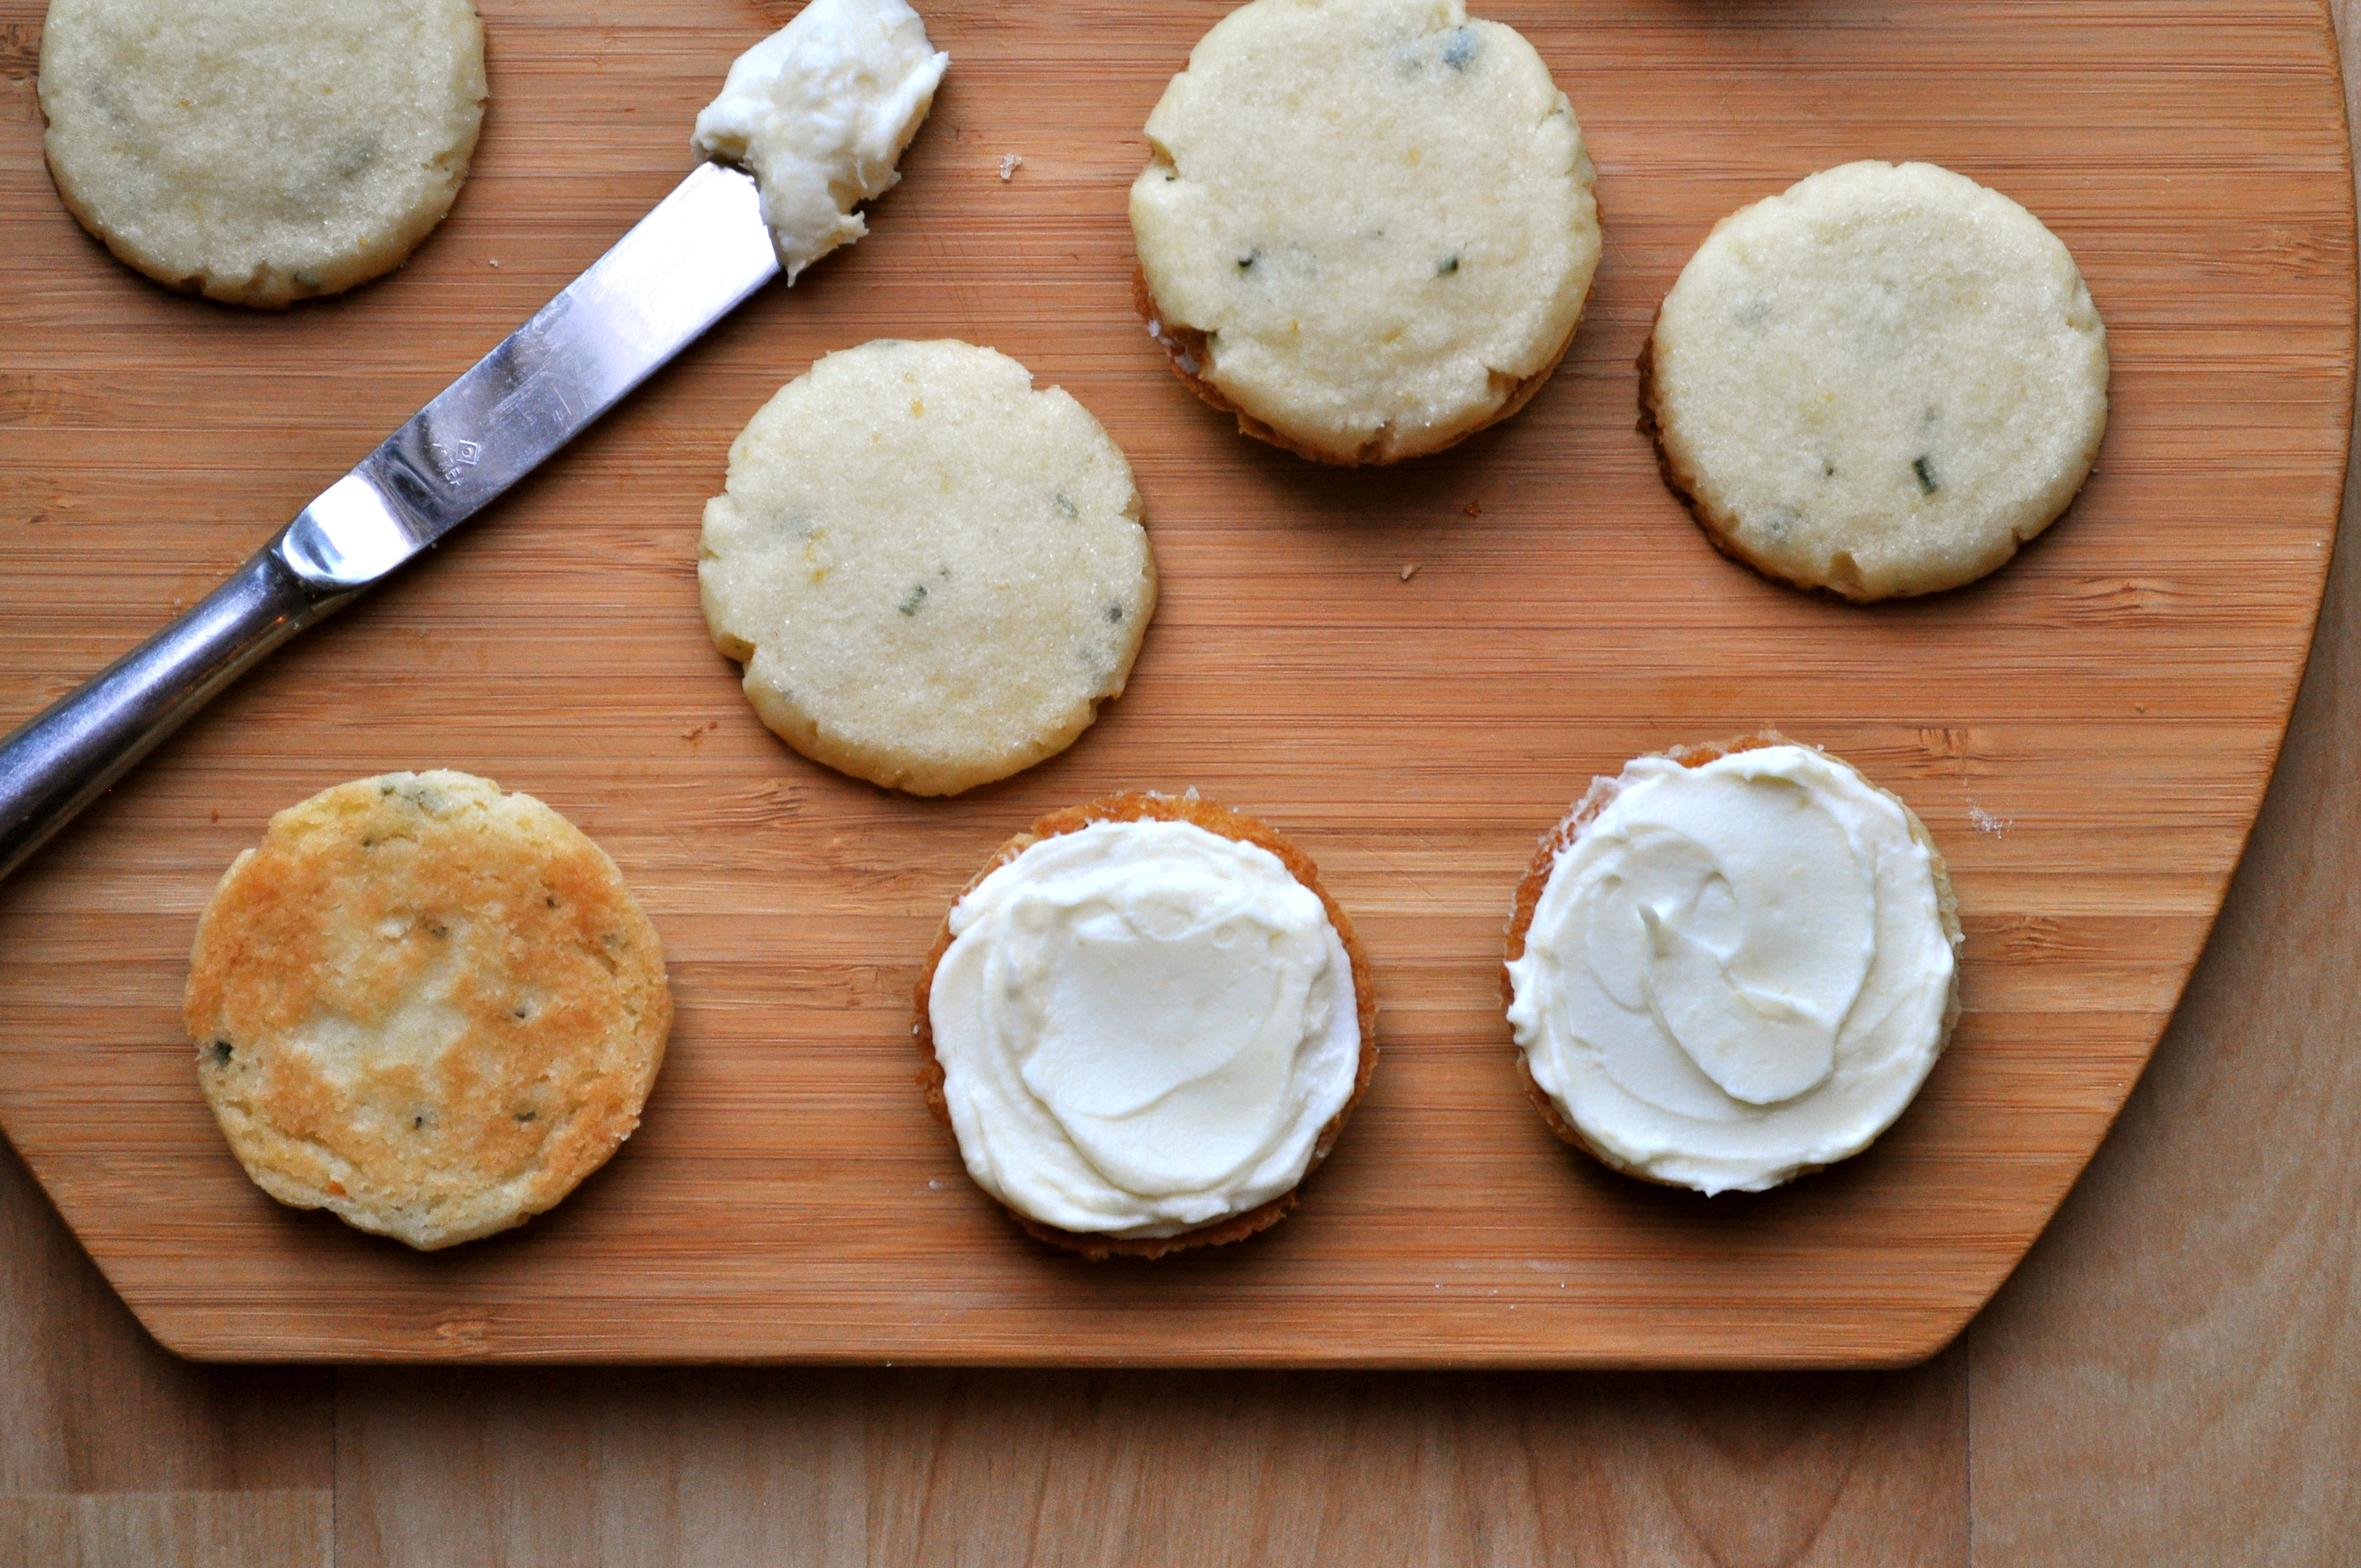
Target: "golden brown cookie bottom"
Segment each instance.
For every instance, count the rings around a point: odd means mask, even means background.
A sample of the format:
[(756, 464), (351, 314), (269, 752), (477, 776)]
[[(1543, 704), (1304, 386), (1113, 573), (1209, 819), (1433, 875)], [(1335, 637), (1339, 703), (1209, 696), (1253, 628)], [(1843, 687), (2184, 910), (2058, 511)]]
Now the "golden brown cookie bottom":
[[(550, 1208), (614, 1153), (635, 1127), (664, 1057), (672, 1010), (659, 938), (608, 855), (551, 807), (467, 774), (390, 774), (338, 785), (276, 815), (259, 845), (237, 857), (200, 920), (182, 1006), (202, 1090), (246, 1172), (271, 1196), (296, 1208), (329, 1208), (350, 1224), (429, 1250), (492, 1234)], [(409, 1014), (434, 1014), (428, 1050)]]

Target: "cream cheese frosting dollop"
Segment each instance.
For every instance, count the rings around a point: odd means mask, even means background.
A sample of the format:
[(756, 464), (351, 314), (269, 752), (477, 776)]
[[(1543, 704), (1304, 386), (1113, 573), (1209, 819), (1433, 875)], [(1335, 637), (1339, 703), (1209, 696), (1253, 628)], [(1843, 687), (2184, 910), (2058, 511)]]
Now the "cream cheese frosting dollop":
[(1947, 913), (1939, 863), (1908, 809), (1842, 762), (1805, 746), (1780, 744), (1728, 753), (1695, 768), (1668, 756), (1639, 759), (1602, 789), (1606, 803), (1555, 859), (1510, 976), (1510, 1024), (1534, 1080), (1588, 1145), (1611, 1165), (1706, 1192), (1762, 1190), (1860, 1151), (1896, 1119), (1931, 1069), (1955, 1014), (1955, 922)]
[(865, 221), (851, 208), (891, 189), (900, 180), (895, 165), (928, 114), (950, 57), (931, 48), (921, 16), (904, 0), (813, 0), (786, 27), (740, 56), (728, 73), (722, 92), (697, 117), (693, 144), (702, 156), (747, 167), (760, 182), (762, 210), (789, 283), (814, 260), (866, 233)]
[(1062, 1230), (1122, 1237), (1168, 1237), (1255, 1208), (1291, 1190), (1310, 1167), (1318, 1135), (1352, 1096), (1362, 1047), (1351, 959), (1319, 896), (1296, 880), (1274, 853), (1181, 821), (1101, 822), (1036, 842), (986, 876), (956, 905), (928, 1003), (946, 1102), (964, 1162), (980, 1187), (1023, 1214)]

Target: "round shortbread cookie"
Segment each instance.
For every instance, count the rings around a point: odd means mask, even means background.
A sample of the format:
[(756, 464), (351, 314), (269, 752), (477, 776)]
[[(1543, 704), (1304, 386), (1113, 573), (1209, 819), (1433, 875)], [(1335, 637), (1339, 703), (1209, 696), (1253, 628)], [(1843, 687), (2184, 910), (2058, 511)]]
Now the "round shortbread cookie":
[(1721, 221), (1690, 260), (1664, 302), (1642, 363), (1643, 422), (1652, 422), (1665, 474), (1719, 548), (1773, 576), (1863, 601), (1950, 589), (1994, 570), (2065, 510), (2092, 467), (2106, 422), (2109, 361), (2103, 323), (2070, 253), (2038, 220), (2011, 199), (1932, 164), (1861, 161), (1822, 172)]
[[(1275, 1225), (1298, 1204), (1301, 1181), (1325, 1159), (1375, 1074), (1377, 1005), (1368, 961), (1348, 916), (1323, 886), (1310, 858), (1268, 824), (1191, 794), (1178, 796), (1128, 793), (1047, 814), (996, 851), (954, 902), (916, 989), (916, 1039), (922, 1059), (920, 1085), (934, 1117), (952, 1131), (972, 1175), (1020, 1227), (1038, 1239), (1100, 1261), (1114, 1255), (1144, 1257), (1238, 1241)], [(1238, 1041), (1168, 1038), (1142, 1050), (1148, 1029), (1104, 1012), (1112, 999), (1080, 985), (1050, 1010), (1112, 1027), (1113, 1038), (1081, 1026), (1065, 1029), (1095, 1058), (1083, 1071), (1097, 1090), (1130, 1102), (1113, 1121), (1125, 1147), (1091, 1157), (1065, 1141), (1056, 1092), (1036, 1070), (1048, 1042), (1035, 1040), (1034, 1060), (1014, 1064), (939, 1034), (935, 1010), (962, 903), (991, 878), (1044, 843), (1110, 825), (1164, 824), (1224, 839), (1268, 859), (1267, 871), (1312, 894), (1344, 964), (1337, 1014), (1321, 1030), (1336, 1029), (1342, 1050), (1306, 1041), (1274, 1099), (1238, 1109), (1239, 1123), (1279, 1101), (1311, 1106), (1282, 1143), (1297, 1155), (1260, 1190), (1284, 1183), (1274, 1195), (1187, 1222), (1146, 1225), (1126, 1233), (1066, 1228), (1033, 1211), (1034, 1201), (1072, 1183), (1169, 1212), (1187, 1183), (1152, 1182), (1152, 1198), (1115, 1186), (1113, 1174), (1159, 1146), (1183, 1162), (1204, 1158), (1203, 1139), (1161, 1123), (1161, 1112), (1195, 1088), (1171, 1058), (1191, 1056), (1206, 1079), (1236, 1074)], [(1144, 891), (1152, 910), (1118, 911), (1093, 901), (1082, 946), (1120, 950), (1140, 921), (1168, 938), (1213, 916), (1202, 881), (1188, 879)], [(1151, 950), (1118, 966), (1123, 984), (1157, 1014), (1200, 1022), (1171, 960)], [(1238, 967), (1223, 992), (1260, 995), (1252, 968), (1257, 921), (1230, 908), (1214, 938)], [(1164, 1078), (1142, 1090), (1135, 1080), (1159, 1072)], [(1005, 997), (994, 1012), (1023, 1010)], [(1030, 966), (1002, 968), (1004, 977)]]
[(1121, 694), (1156, 602), (1157, 575), (1129, 464), (1095, 420), (1062, 389), (1036, 389), (1025, 367), (994, 351), (958, 342), (882, 340), (823, 357), (761, 410), (731, 445), (726, 492), (706, 506), (698, 570), (706, 619), (719, 650), (746, 664), (743, 688), (763, 722), (801, 753), (859, 778), (918, 795), (948, 795), (1006, 776), (1065, 749), (1093, 722), (1098, 705)]
[(46, 152), (59, 191), (76, 217), (126, 263), (159, 281), (228, 302), (271, 308), (349, 288), (397, 267), (448, 211), (467, 174), (486, 98), (482, 27), (468, 0), (51, 0), (42, 40), (38, 95), (49, 122)]
[(352, 1225), (430, 1250), (494, 1234), (555, 1206), (633, 1131), (664, 1056), (672, 1009), (659, 939), (608, 855), (545, 804), (465, 773), (394, 773), (335, 786), (275, 816), (260, 844), (235, 860), (200, 922), (183, 1006), (203, 1090), (236, 1157), (265, 1192), (295, 1208), (327, 1208)]
[(1505, 25), (1467, 19), (1462, 0), (1256, 0), (1224, 17), (1199, 42), (1147, 123), (1154, 159), (1131, 188), (1130, 213), (1140, 265), (1140, 305), (1182, 379), (1214, 406), (1235, 411), (1241, 430), (1322, 463), (1385, 463), (1438, 451), (1518, 411), (1546, 378), (1572, 341), (1601, 251), (1592, 167), (1572, 109), (1532, 45)]

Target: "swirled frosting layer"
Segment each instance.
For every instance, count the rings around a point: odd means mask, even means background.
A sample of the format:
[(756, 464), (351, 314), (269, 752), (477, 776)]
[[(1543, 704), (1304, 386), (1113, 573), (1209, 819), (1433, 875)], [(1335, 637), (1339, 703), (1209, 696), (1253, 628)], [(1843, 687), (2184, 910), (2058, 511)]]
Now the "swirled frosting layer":
[(984, 878), (951, 911), (951, 942), (936, 970), (928, 1006), (950, 1114), (967, 1168), (983, 1190), (1030, 1218), (1067, 1231), (1129, 1237), (1171, 1236), (1257, 1207), (1292, 1189), (1307, 1170), (1319, 1133), (1350, 1099), (1362, 1047), (1350, 959), (1321, 901), (1269, 851), (1180, 821), (1102, 822), (1036, 843)]
[(1954, 1007), (1954, 938), (1945, 918), (1938, 861), (1908, 809), (1842, 762), (1808, 748), (1783, 744), (1729, 753), (1696, 768), (1659, 756), (1631, 762), (1595, 817), (1556, 858), (1511, 975), (1510, 1024), (1535, 1082), (1609, 1164), (1701, 1191), (1759, 1190), (1861, 1150), (1902, 1113), (1941, 1051)]

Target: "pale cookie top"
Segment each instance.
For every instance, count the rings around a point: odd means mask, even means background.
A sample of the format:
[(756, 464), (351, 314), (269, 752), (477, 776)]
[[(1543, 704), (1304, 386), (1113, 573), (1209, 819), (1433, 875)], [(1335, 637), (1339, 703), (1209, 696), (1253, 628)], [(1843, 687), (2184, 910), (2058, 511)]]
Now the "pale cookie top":
[(720, 94), (698, 115), (693, 140), (699, 154), (747, 166), (759, 180), (762, 211), (789, 284), (818, 257), (867, 233), (854, 204), (880, 195), (898, 182), (897, 160), (926, 117), (950, 57), (931, 48), (920, 16), (902, 0), (813, 0), (786, 26), (734, 61)]
[(1064, 1231), (1128, 1237), (1166, 1237), (1254, 1209), (1293, 1189), (1309, 1168), (1320, 1134), (1352, 1097), (1363, 1047), (1351, 959), (1322, 902), (1269, 850), (1183, 821), (1104, 821), (1036, 842), (986, 876), (955, 905), (928, 1003), (946, 1104), (968, 1169), (982, 1188), (1023, 1214)]
[(1699, 248), (1664, 302), (1653, 343), (1653, 409), (1668, 468), (1719, 544), (1772, 575), (1864, 600), (1956, 587), (1993, 570), (2062, 513), (2092, 468), (2106, 422), (2108, 363), (2104, 329), (2070, 253), (2038, 220), (2009, 198), (1933, 165), (1860, 162), (1824, 171), (1722, 221)]
[(1763, 1190), (1861, 1150), (1902, 1113), (1944, 1046), (1954, 1006), (1953, 937), (1937, 861), (1908, 809), (1840, 762), (1808, 748), (1784, 744), (1732, 751), (1693, 768), (1670, 756), (1637, 759), (1584, 806), (1597, 812), (1556, 854), (1518, 958), (1508, 965), (1515, 996), (1507, 1015), (1533, 1081), (1602, 1159), (1651, 1179), (1707, 1191)]
[(336, 786), (275, 815), (260, 843), (233, 862), (199, 924), (183, 1007), (203, 1090), (241, 1164), (269, 1195), (299, 1208), (326, 1207), (351, 1224), (430, 1250), (492, 1234), (554, 1205), (631, 1135), (663, 1058), (672, 1010), (657, 935), (606, 853), (544, 803), (465, 773), (389, 773)]
[(1006, 775), (1066, 748), (1123, 687), (1156, 600), (1156, 573), (1130, 466), (1094, 419), (1061, 389), (1035, 389), (1025, 367), (992, 350), (961, 343), (883, 341), (824, 356), (759, 411), (731, 446), (727, 490), (707, 506), (698, 568), (707, 620), (719, 649), (746, 663), (744, 688), (764, 722), (804, 754), (863, 779), (919, 794), (950, 794)]
[(1531, 45), (1505, 25), (1467, 19), (1460, 0), (1254, 0), (1208, 31), (1164, 94), (1146, 126), (1155, 158), (1133, 186), (1130, 211), (1143, 276), (1162, 326), (1204, 334), (1204, 363), (1180, 366), (1290, 446), (1330, 462), (1389, 461), (1443, 448), (1510, 411), (1556, 364), (1579, 319), (1601, 248), (1590, 163), (1572, 109)]
[(467, 174), (486, 95), (481, 27), (468, 0), (52, 0), (43, 35), (38, 92), (49, 123), (46, 150), (59, 190), (77, 217), (126, 263), (158, 280), (231, 302), (273, 307), (348, 288), (396, 267), (448, 211)]

